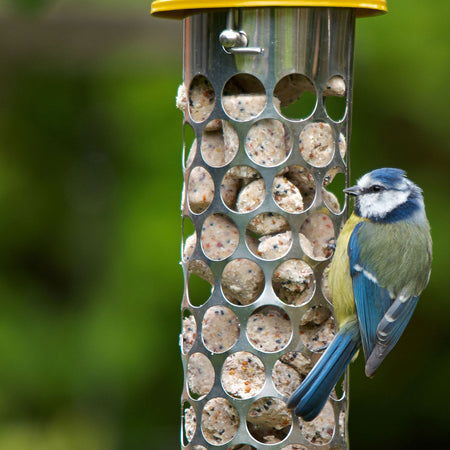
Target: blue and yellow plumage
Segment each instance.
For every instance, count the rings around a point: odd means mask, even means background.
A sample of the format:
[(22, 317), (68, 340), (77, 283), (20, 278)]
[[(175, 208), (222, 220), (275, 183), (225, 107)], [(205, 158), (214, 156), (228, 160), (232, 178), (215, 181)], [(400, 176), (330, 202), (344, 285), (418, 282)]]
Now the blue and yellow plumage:
[(410, 319), (422, 291), (428, 282), (431, 266), (431, 240), (429, 224), (426, 217), (421, 190), (405, 176), (405, 172), (399, 169), (384, 168), (375, 170), (363, 176), (354, 187), (343, 190), (348, 194), (356, 197), (354, 212), (344, 226), (338, 238), (329, 274), (329, 281), (339, 332), (312, 370), (288, 401), (288, 406), (295, 410), (295, 414), (308, 421), (314, 419), (321, 411), (332, 389), (358, 350), (362, 346), (366, 362), (366, 375), (371, 377), (385, 357), (397, 342)]

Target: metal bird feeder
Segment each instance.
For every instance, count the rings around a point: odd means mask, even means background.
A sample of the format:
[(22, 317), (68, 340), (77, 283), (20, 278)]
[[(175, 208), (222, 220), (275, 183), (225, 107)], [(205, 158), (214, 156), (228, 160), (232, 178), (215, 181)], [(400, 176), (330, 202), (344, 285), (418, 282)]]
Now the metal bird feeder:
[[(337, 182), (336, 192), (348, 185), (353, 59), (355, 18), (386, 12), (386, 1), (294, 0), (253, 1), (205, 0), (156, 0), (151, 7), (155, 16), (184, 19), (184, 64), (183, 83), (178, 92), (177, 104), (184, 112), (184, 186), (182, 204), (183, 227), (191, 221), (195, 232), (183, 238), (182, 261), (185, 285), (182, 307), (183, 327), (181, 341), (184, 380), (182, 407), (181, 448), (193, 450), (213, 449), (230, 450), (270, 449), (299, 450), (318, 448), (338, 450), (347, 449), (348, 382), (346, 377), (333, 392), (320, 416), (307, 424), (286, 409), (286, 400), (304, 378), (334, 336), (333, 304), (327, 289), (327, 268), (333, 252), (333, 243), (347, 214), (347, 203), (333, 193), (333, 184)], [(192, 277), (200, 277), (211, 284), (211, 294), (202, 303), (195, 299), (190, 287)], [(192, 143), (188, 139), (188, 128), (196, 135)]]

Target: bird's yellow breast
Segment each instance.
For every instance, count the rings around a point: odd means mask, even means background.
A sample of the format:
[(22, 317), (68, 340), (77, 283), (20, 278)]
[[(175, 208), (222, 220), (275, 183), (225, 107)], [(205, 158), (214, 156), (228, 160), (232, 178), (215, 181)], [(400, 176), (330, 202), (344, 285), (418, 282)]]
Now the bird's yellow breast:
[(340, 329), (346, 322), (356, 319), (356, 310), (354, 298), (352, 280), (350, 274), (349, 260), (347, 250), (350, 237), (356, 225), (366, 220), (353, 214), (352, 214), (342, 229), (337, 240), (334, 256), (330, 267), (329, 278), (329, 285), (335, 311), (335, 315)]

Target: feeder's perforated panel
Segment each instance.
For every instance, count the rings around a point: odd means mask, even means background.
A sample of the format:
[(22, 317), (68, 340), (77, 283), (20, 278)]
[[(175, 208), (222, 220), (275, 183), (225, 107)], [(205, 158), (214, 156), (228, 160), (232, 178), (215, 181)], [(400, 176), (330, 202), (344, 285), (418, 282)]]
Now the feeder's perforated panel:
[[(286, 409), (286, 400), (299, 385), (335, 334), (332, 301), (327, 289), (326, 270), (333, 252), (333, 244), (346, 211), (342, 191), (348, 178), (347, 151), (349, 136), (354, 19), (352, 10), (319, 8), (288, 9), (244, 9), (241, 26), (249, 38), (249, 45), (264, 49), (261, 54), (226, 54), (219, 42), (219, 35), (227, 26), (227, 12), (196, 15), (185, 20), (184, 84), (179, 91), (177, 103), (184, 110), (185, 180), (182, 204), (183, 218), (183, 266), (185, 277), (185, 293), (182, 305), (183, 329), (181, 343), (185, 380), (182, 398), (182, 448), (263, 449), (301, 450), (319, 447), (336, 450), (346, 448), (347, 382), (336, 388), (319, 417), (307, 424)], [(206, 291), (198, 286), (199, 280), (209, 287)]]

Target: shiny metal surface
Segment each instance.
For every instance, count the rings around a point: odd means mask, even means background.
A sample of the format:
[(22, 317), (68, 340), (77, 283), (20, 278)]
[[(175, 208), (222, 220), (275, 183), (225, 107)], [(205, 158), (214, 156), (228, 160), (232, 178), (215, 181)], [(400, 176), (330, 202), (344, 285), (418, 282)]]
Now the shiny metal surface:
[[(195, 317), (198, 329), (197, 338), (190, 352), (182, 357), (186, 381), (187, 373), (187, 360), (190, 354), (201, 352), (209, 358), (216, 372), (214, 386), (209, 394), (199, 399), (191, 398), (185, 383), (181, 403), (189, 402), (197, 414), (197, 429), (190, 443), (182, 448), (194, 449), (195, 445), (224, 450), (238, 444), (247, 444), (259, 449), (282, 449), (291, 444), (300, 444), (309, 449), (343, 450), (347, 448), (346, 416), (348, 393), (340, 400), (332, 400), (336, 424), (333, 437), (327, 445), (315, 445), (305, 438), (298, 420), (294, 417), (292, 430), (282, 443), (269, 445), (256, 441), (247, 430), (245, 418), (250, 404), (258, 398), (273, 397), (286, 400), (273, 386), (271, 375), (273, 366), (282, 353), (299, 350), (307, 352), (298, 333), (294, 333), (288, 345), (283, 351), (272, 353), (258, 352), (247, 340), (244, 330), (251, 313), (263, 305), (276, 305), (288, 314), (295, 330), (305, 311), (313, 305), (330, 305), (324, 297), (320, 288), (323, 270), (330, 261), (314, 261), (303, 252), (298, 238), (294, 237), (291, 248), (283, 258), (273, 261), (260, 259), (248, 250), (243, 237), (249, 220), (261, 212), (275, 212), (285, 217), (292, 229), (298, 230), (305, 219), (315, 212), (326, 210), (332, 221), (337, 234), (347, 211), (347, 204), (338, 214), (329, 211), (320, 193), (327, 171), (336, 167), (344, 173), (346, 187), (349, 179), (348, 153), (351, 114), (353, 47), (355, 18), (352, 9), (336, 8), (260, 8), (242, 10), (239, 27), (248, 36), (248, 46), (265, 50), (259, 54), (227, 54), (223, 49), (219, 37), (224, 30), (230, 29), (227, 12), (223, 11), (194, 15), (185, 19), (184, 83), (187, 87), (196, 75), (203, 74), (211, 83), (217, 97), (209, 119), (198, 124), (186, 114), (185, 121), (194, 130), (199, 150), (204, 127), (211, 119), (224, 119), (231, 123), (239, 136), (240, 146), (237, 156), (225, 167), (210, 167), (202, 158), (201, 152), (197, 151), (192, 164), (185, 169), (185, 193), (191, 167), (198, 166), (205, 167), (213, 179), (215, 187), (214, 199), (206, 211), (196, 214), (190, 213), (185, 194), (182, 206), (183, 217), (190, 217), (199, 237), (205, 219), (212, 213), (222, 213), (233, 219), (241, 235), (238, 247), (231, 257), (217, 262), (207, 258), (198, 242), (193, 255), (194, 259), (205, 261), (214, 275), (216, 288), (205, 304), (194, 308), (184, 295), (182, 310), (188, 311)], [(254, 212), (244, 214), (232, 211), (224, 205), (220, 195), (220, 185), (225, 172), (235, 165), (245, 165), (256, 168), (269, 186), (282, 167), (299, 165), (309, 169), (315, 180), (316, 194), (312, 205), (300, 214), (287, 213), (276, 206), (267, 188), (265, 200)], [(244, 141), (250, 127), (259, 119), (278, 119), (290, 130), (293, 148), (298, 148), (300, 132), (309, 124), (319, 121), (329, 124), (333, 130), (335, 150), (332, 159), (323, 167), (311, 166), (298, 151), (292, 151), (287, 159), (275, 167), (266, 167), (256, 164), (244, 151)], [(230, 354), (240, 350), (251, 352), (259, 357), (266, 367), (266, 383), (257, 396), (247, 400), (238, 400), (229, 396), (220, 383), (220, 371), (225, 358)], [(257, 262), (264, 272), (266, 285), (263, 294), (255, 303), (244, 307), (231, 305), (224, 297), (220, 288), (222, 270), (228, 261), (238, 258), (246, 258)], [(281, 303), (272, 293), (271, 278), (273, 271), (281, 262), (290, 258), (301, 258), (313, 267), (316, 287), (312, 300), (305, 306), (295, 307)], [(246, 121), (231, 120), (222, 107), (221, 96), (225, 83), (236, 73), (248, 73), (259, 79), (263, 85), (267, 95), (266, 107), (258, 116)], [(311, 115), (303, 120), (293, 120), (281, 115), (273, 100), (273, 91), (278, 81), (284, 76), (293, 73), (303, 74), (312, 81), (317, 95), (316, 105)], [(225, 305), (235, 313), (240, 323), (241, 331), (235, 347), (222, 354), (211, 354), (203, 345), (200, 328), (205, 310), (214, 305)], [(204, 439), (200, 425), (203, 406), (213, 397), (225, 397), (235, 406), (240, 416), (240, 427), (233, 440), (224, 445), (211, 445)], [(336, 122), (328, 116), (325, 107), (324, 92), (331, 77), (336, 75), (342, 77), (346, 86), (346, 110), (342, 119)], [(345, 161), (340, 155), (338, 145), (340, 133), (346, 138), (347, 154)], [(189, 278), (187, 264), (183, 262), (186, 292)]]
[(260, 47), (248, 47), (248, 36), (242, 29), (242, 11), (240, 8), (237, 12), (237, 19), (236, 16), (236, 11), (232, 8), (227, 14), (227, 28), (220, 33), (219, 40), (222, 45), (224, 51), (228, 54), (235, 54), (239, 53), (246, 54), (259, 54), (265, 50)]

